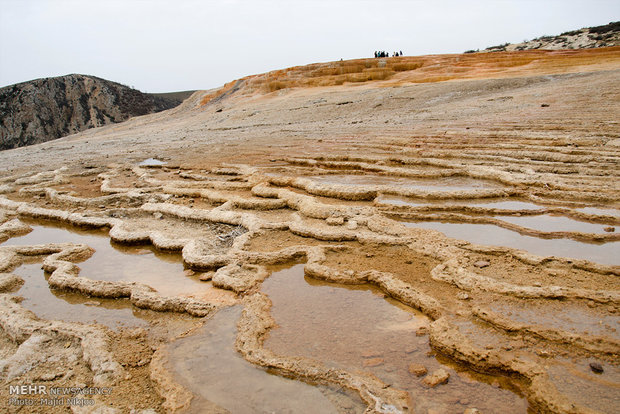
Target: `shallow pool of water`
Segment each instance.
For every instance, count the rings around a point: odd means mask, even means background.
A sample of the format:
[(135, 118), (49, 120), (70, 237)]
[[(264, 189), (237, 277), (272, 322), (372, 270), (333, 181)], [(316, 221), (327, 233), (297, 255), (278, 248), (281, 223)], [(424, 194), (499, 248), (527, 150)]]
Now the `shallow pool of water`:
[(405, 226), (437, 230), (452, 238), (469, 241), (476, 244), (502, 246), (524, 250), (536, 255), (545, 256), (555, 256), (589, 260), (598, 263), (610, 265), (620, 265), (620, 260), (618, 253), (620, 246), (620, 242), (611, 242), (599, 244), (579, 242), (569, 239), (546, 239), (528, 236), (490, 224), (453, 223), (443, 222), (422, 222), (405, 223)]
[[(417, 311), (391, 299), (386, 299), (381, 291), (369, 285), (349, 286), (326, 283), (304, 277), (303, 265), (296, 266), (274, 272), (262, 285), (262, 291), (268, 295), (273, 304), (271, 312), (278, 326), (269, 333), (265, 346), (278, 354), (312, 358), (328, 365), (352, 371), (361, 371), (373, 374), (392, 386), (410, 392), (414, 412), (427, 412), (432, 409), (442, 413), (463, 413), (466, 408), (476, 408), (484, 412), (497, 412), (499, 406), (504, 413), (524, 413), (527, 409), (527, 403), (522, 397), (508, 390), (512, 386), (505, 378), (480, 375), (435, 357), (431, 351), (427, 335), (417, 335), (417, 331), (428, 325), (429, 319)], [(408, 372), (410, 364), (424, 365), (430, 374), (441, 367), (451, 374), (448, 383), (432, 389), (422, 384), (422, 379)]]
[(519, 226), (545, 232), (570, 232), (593, 233), (605, 233), (604, 229), (606, 225), (585, 222), (572, 219), (567, 217), (544, 214), (533, 216), (506, 216), (494, 217), (501, 220), (515, 224)]
[(548, 364), (549, 378), (558, 391), (583, 407), (603, 413), (617, 413), (620, 406), (620, 368), (611, 364), (603, 362), (604, 370), (602, 374), (593, 373), (588, 365), (596, 359), (586, 360), (587, 359), (571, 360), (556, 358)]
[(501, 185), (490, 181), (486, 181), (463, 177), (445, 177), (429, 179), (363, 174), (358, 175), (352, 174), (329, 174), (327, 175), (318, 175), (304, 177), (320, 183), (333, 184), (339, 184), (351, 186), (364, 186), (377, 185), (401, 187), (407, 189), (414, 189), (436, 191), (454, 191), (496, 188), (501, 187)]
[(607, 216), (611, 216), (620, 217), (620, 210), (617, 209), (607, 208), (589, 207), (586, 207), (582, 208), (577, 208), (576, 211), (578, 211), (589, 214)]
[(526, 306), (521, 302), (516, 304), (504, 303), (495, 303), (490, 305), (490, 309), (495, 312), (506, 316), (506, 318), (530, 325), (546, 326), (569, 332), (594, 336), (603, 336), (620, 341), (620, 320), (618, 316), (608, 314), (605, 308), (590, 308), (582, 303), (573, 303), (550, 301), (529, 301)]
[(538, 210), (545, 209), (545, 207), (540, 205), (535, 204), (530, 202), (518, 201), (497, 201), (493, 202), (487, 202), (469, 203), (466, 205), (473, 207), (488, 208), (508, 210)]
[(170, 365), (176, 380), (191, 391), (196, 396), (192, 401), (190, 411), (197, 413), (205, 412), (215, 404), (233, 413), (360, 413), (366, 408), (359, 399), (352, 395), (323, 387), (317, 387), (301, 382), (273, 375), (247, 361), (235, 350), (234, 345), (237, 331), (236, 324), (243, 310), (239, 305), (221, 310), (202, 327), (190, 336), (176, 340), (168, 346)]
[(29, 222), (33, 231), (24, 236), (12, 238), (0, 245), (28, 245), (69, 242), (86, 244), (95, 250), (94, 254), (87, 260), (79, 264), (81, 270), (80, 276), (98, 280), (119, 281), (134, 281), (149, 285), (164, 295), (180, 295), (201, 294), (212, 288), (209, 284), (200, 281), (197, 275), (185, 276), (182, 258), (180, 253), (161, 252), (150, 246), (126, 246), (110, 242), (107, 232), (94, 230), (83, 230), (38, 223), (34, 224)]
[(483, 202), (467, 200), (445, 200), (429, 202), (416, 201), (406, 197), (392, 196), (383, 196), (377, 200), (381, 203), (399, 206), (421, 207), (446, 206), (462, 205), (469, 207), (475, 207), (492, 209), (513, 210), (540, 210), (546, 208), (543, 206), (537, 205), (533, 203), (521, 201), (499, 201)]
[(108, 299), (90, 298), (74, 293), (50, 289), (40, 263), (23, 264), (12, 272), (24, 279), (24, 285), (15, 293), (25, 298), (21, 305), (32, 311), (40, 318), (73, 322), (90, 323), (96, 322), (114, 328), (122, 326), (131, 327), (144, 326), (148, 325), (148, 320), (153, 319), (154, 312), (133, 307), (127, 299)]

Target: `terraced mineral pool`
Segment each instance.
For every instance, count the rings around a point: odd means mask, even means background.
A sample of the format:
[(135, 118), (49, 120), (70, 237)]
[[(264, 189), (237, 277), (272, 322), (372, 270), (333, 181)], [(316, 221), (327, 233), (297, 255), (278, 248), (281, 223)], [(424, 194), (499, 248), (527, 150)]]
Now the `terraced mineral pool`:
[(605, 216), (609, 216), (620, 217), (620, 210), (616, 209), (609, 208), (589, 207), (585, 207), (583, 208), (579, 208), (575, 210), (577, 211), (589, 214)]
[(492, 209), (513, 210), (517, 211), (522, 210), (538, 210), (545, 209), (545, 207), (528, 202), (520, 201), (500, 201), (480, 202), (465, 200), (444, 200), (432, 202), (419, 202), (405, 197), (391, 196), (381, 196), (377, 201), (380, 203), (398, 206), (423, 207), (462, 205), (470, 207), (474, 207)]
[(592, 233), (605, 233), (604, 229), (607, 225), (591, 223), (575, 220), (567, 217), (544, 214), (545, 215), (527, 216), (508, 216), (494, 217), (504, 221), (515, 224), (519, 226), (545, 232), (569, 232)]
[(408, 189), (413, 189), (437, 191), (457, 191), (496, 188), (500, 188), (501, 185), (493, 182), (463, 177), (447, 177), (427, 179), (363, 174), (358, 175), (354, 174), (329, 174), (327, 175), (317, 175), (304, 177), (320, 183), (331, 184), (339, 184), (351, 186), (368, 186), (375, 185), (400, 187)]
[(195, 396), (191, 403), (190, 412), (198, 413), (207, 412), (221, 412), (215, 410), (214, 404), (233, 413), (362, 413), (366, 409), (357, 396), (323, 387), (315, 387), (305, 383), (273, 375), (245, 360), (234, 348), (237, 330), (236, 325), (242, 310), (239, 305), (221, 310), (193, 335), (177, 340), (168, 346), (169, 363), (176, 381), (191, 391)]
[(620, 242), (594, 243), (588, 243), (576, 241), (569, 239), (544, 239), (525, 235), (490, 224), (452, 223), (446, 222), (423, 221), (406, 223), (406, 226), (411, 227), (438, 230), (451, 238), (468, 241), (476, 244), (501, 246), (524, 250), (536, 255), (564, 257), (587, 260), (608, 265), (620, 265), (620, 259), (618, 255)]
[[(569, 401), (594, 410), (601, 413), (617, 413), (620, 405), (620, 367), (615, 363), (610, 363), (604, 360), (579, 358), (571, 359), (560, 357), (553, 357), (546, 360), (544, 365), (549, 374), (549, 378), (558, 391)], [(527, 355), (535, 350), (519, 339), (513, 339), (509, 336), (501, 336), (487, 325), (465, 321), (458, 321), (454, 323), (460, 332), (478, 345), (494, 349), (507, 348), (506, 355), (514, 353), (515, 358), (521, 358), (528, 359)], [(549, 315), (544, 321), (539, 321), (546, 325), (556, 317), (561, 316), (562, 311), (557, 309), (551, 310), (539, 308), (537, 312), (538, 316)], [(594, 374), (589, 365), (590, 361), (601, 363), (605, 371), (601, 374)], [(513, 316), (524, 311), (524, 307), (520, 306), (512, 311)], [(490, 412), (498, 413), (503, 412), (500, 406)], [(558, 303), (560, 310), (566, 306)], [(571, 318), (573, 322), (576, 318)]]
[(144, 326), (149, 325), (147, 321), (153, 312), (134, 308), (128, 300), (108, 299), (92, 299), (79, 294), (50, 289), (40, 263), (24, 264), (12, 272), (24, 279), (24, 285), (15, 293), (25, 298), (21, 305), (34, 312), (38, 317), (46, 319), (54, 319), (72, 322), (91, 323), (96, 322), (114, 328), (122, 326), (131, 327)]
[[(331, 284), (304, 277), (303, 265), (296, 265), (287, 269), (276, 271), (262, 284), (262, 291), (268, 295), (273, 304), (271, 312), (278, 326), (269, 333), (265, 346), (277, 354), (311, 358), (331, 366), (352, 371), (369, 372), (395, 388), (409, 391), (414, 412), (462, 413), (470, 407), (485, 412), (526, 413), (527, 401), (514, 391), (515, 385), (505, 378), (478, 374), (433, 355), (428, 342), (428, 335), (418, 335), (418, 331), (428, 325), (429, 321), (424, 315), (392, 299), (386, 299), (381, 291), (369, 285), (355, 286)], [(410, 364), (419, 364), (427, 369), (429, 375), (436, 370), (442, 368), (450, 374), (449, 383), (432, 388), (422, 384), (423, 378), (409, 372)]]
[(553, 384), (559, 392), (567, 396), (572, 400), (584, 407), (603, 413), (617, 413), (620, 406), (620, 368), (616, 365), (603, 362), (604, 372), (600, 374), (593, 373), (589, 366), (590, 362), (601, 362), (601, 361), (581, 359), (575, 360), (569, 360), (561, 358), (555, 358), (547, 364), (549, 377)]
[(530, 325), (536, 325), (554, 328), (560, 330), (574, 333), (611, 338), (616, 341), (620, 341), (620, 317), (609, 313), (606, 306), (601, 306), (590, 308), (586, 304), (569, 301), (529, 301), (526, 307), (521, 301), (513, 304), (505, 303), (494, 303), (489, 306), (491, 310), (512, 320)]
[(76, 228), (69, 228), (39, 223), (35, 224), (28, 222), (33, 231), (23, 236), (12, 238), (1, 245), (30, 245), (68, 242), (85, 244), (95, 249), (95, 253), (87, 260), (79, 264), (80, 270), (80, 276), (98, 280), (119, 281), (133, 281), (149, 285), (155, 289), (163, 295), (198, 295), (205, 294), (214, 289), (210, 283), (201, 282), (198, 275), (188, 276), (184, 275), (184, 269), (181, 255), (177, 253), (161, 252), (150, 246), (126, 246), (111, 242), (106, 231), (81, 230)]

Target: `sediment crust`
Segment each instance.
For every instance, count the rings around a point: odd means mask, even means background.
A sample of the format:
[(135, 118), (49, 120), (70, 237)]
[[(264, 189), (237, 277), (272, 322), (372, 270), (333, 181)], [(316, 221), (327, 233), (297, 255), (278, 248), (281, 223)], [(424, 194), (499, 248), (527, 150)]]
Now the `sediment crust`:
[(3, 242), (12, 237), (15, 237), (29, 233), (32, 230), (29, 226), (22, 222), (17, 219), (11, 219), (13, 220), (6, 221), (0, 225), (0, 242)]
[(19, 288), (24, 284), (24, 280), (20, 277), (16, 275), (9, 273), (0, 273), (0, 293), (5, 293), (10, 292)]

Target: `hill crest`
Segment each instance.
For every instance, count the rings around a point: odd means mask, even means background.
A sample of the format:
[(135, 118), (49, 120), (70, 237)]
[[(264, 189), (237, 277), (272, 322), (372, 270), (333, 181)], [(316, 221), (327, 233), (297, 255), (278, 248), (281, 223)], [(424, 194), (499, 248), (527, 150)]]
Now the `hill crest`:
[(37, 79), (0, 88), (0, 150), (9, 149), (44, 142), (72, 134), (86, 129), (124, 121), (131, 117), (157, 112), (177, 106), (180, 101), (147, 94), (118, 83), (93, 76), (77, 74)]

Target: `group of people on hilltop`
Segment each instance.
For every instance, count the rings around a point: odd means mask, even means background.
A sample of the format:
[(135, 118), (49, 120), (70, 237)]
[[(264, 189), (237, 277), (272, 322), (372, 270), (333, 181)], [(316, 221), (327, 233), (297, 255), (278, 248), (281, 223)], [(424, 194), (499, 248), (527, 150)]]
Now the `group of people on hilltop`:
[[(375, 51), (374, 53), (374, 57), (377, 58), (390, 57), (390, 56), (389, 52), (381, 51)], [(398, 52), (394, 52), (392, 53), (392, 57), (402, 56), (404, 52), (400, 51)]]

